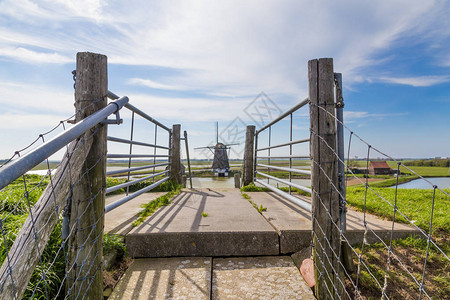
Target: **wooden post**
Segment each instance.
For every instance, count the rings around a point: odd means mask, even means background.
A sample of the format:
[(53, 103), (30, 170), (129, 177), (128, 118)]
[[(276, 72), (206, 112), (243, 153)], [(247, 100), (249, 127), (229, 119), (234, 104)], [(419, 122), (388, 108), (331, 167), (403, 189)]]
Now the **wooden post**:
[(251, 125), (249, 125), (248, 127), (247, 125), (246, 136), (244, 157), (243, 174), (243, 186), (245, 186), (253, 182), (254, 162), (253, 156), (254, 148), (254, 146), (255, 126)]
[(311, 135), (310, 142), (312, 161), (311, 169), (312, 199), (312, 225), (314, 246), (313, 251), (315, 279), (315, 294), (318, 299), (335, 299), (343, 297), (343, 288), (339, 280), (343, 281), (344, 277), (339, 260), (341, 247), (340, 241), (339, 224), (339, 195), (335, 188), (338, 184), (338, 167), (336, 154), (336, 124), (335, 120), (333, 59), (329, 58), (309, 60), (308, 67), (310, 110)]
[(235, 188), (240, 188), (240, 177), (239, 173), (235, 173), (234, 176), (234, 182)]
[[(102, 246), (103, 236), (106, 178), (106, 160), (107, 126), (99, 124), (84, 135), (88, 136), (93, 135), (93, 145), (89, 151), (85, 162), (82, 168), (82, 176), (79, 181), (74, 187), (70, 212), (70, 228), (73, 229), (69, 238), (68, 262), (66, 266), (67, 278), (66, 292), (69, 299), (77, 299), (81, 297), (88, 299), (103, 299), (102, 262), (103, 251)], [(107, 56), (85, 52), (77, 54), (76, 81), (75, 93), (76, 123), (94, 113), (107, 105)]]
[(181, 184), (182, 182), (180, 151), (180, 133), (181, 125), (179, 124), (175, 124), (172, 129), (171, 140), (170, 163), (170, 179), (174, 181), (178, 184)]

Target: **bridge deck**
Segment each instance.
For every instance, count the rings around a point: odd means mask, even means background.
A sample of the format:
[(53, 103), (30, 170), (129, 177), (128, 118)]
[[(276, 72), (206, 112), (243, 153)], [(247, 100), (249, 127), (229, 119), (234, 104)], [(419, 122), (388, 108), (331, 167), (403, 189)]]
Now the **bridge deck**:
[[(139, 226), (132, 228), (130, 224), (141, 209), (140, 205), (158, 197), (161, 193), (147, 193), (106, 214), (105, 232), (117, 232), (126, 236), (126, 241), (129, 253), (135, 257), (209, 256), (241, 256), (289, 254), (300, 250), (309, 245), (311, 240), (311, 218), (310, 213), (273, 193), (247, 193), (255, 204), (267, 208), (262, 214), (258, 213), (247, 200), (243, 198), (238, 189), (212, 189), (190, 190), (186, 189), (176, 197), (171, 205), (161, 208)], [(362, 242), (364, 231), (362, 223), (363, 214), (358, 212), (348, 212), (347, 217), (347, 237), (351, 244)], [(379, 219), (371, 215), (366, 215), (368, 226), (380, 237), (389, 239), (392, 222)], [(404, 224), (395, 224), (394, 238), (400, 238), (414, 233), (414, 229)], [(367, 236), (369, 242), (377, 240), (370, 231)], [(203, 212), (208, 214), (207, 218), (202, 216)], [(108, 202), (113, 200), (108, 198)]]
[[(313, 299), (312, 293), (305, 283), (290, 257), (286, 255), (300, 250), (311, 244), (311, 220), (310, 213), (272, 193), (247, 193), (255, 204), (267, 208), (261, 215), (236, 189), (214, 189), (186, 190), (176, 197), (171, 205), (161, 208), (140, 225), (134, 228), (130, 226), (140, 209), (140, 205), (156, 198), (161, 193), (147, 193), (106, 214), (105, 227), (106, 232), (116, 232), (125, 235), (128, 251), (136, 259), (113, 292), (111, 299), (158, 299), (162, 298), (229, 299), (261, 298), (306, 299)], [(351, 243), (362, 242), (364, 231), (361, 213), (347, 213), (347, 237)], [(380, 236), (387, 238), (393, 223), (368, 215), (366, 218), (370, 227)], [(414, 230), (404, 224), (396, 224), (395, 238), (413, 234)], [(120, 196), (114, 196), (106, 200), (109, 202)], [(370, 234), (366, 238), (374, 241), (374, 236)], [(202, 211), (209, 216), (202, 216)]]

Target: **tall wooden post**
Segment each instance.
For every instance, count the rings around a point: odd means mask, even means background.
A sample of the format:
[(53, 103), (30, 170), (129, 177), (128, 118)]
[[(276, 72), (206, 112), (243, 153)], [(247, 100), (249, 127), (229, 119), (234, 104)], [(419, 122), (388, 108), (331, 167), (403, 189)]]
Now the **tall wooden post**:
[(181, 165), (180, 152), (180, 133), (181, 125), (179, 124), (175, 124), (172, 128), (171, 140), (170, 163), (170, 179), (174, 181), (178, 184), (182, 183)]
[(243, 186), (245, 186), (253, 182), (254, 162), (254, 158), (253, 154), (254, 150), (254, 142), (255, 130), (255, 126), (251, 125), (248, 125), (246, 131), (246, 137), (244, 154), (243, 175)]
[[(68, 262), (66, 266), (67, 278), (66, 292), (70, 294), (68, 299), (77, 299), (81, 297), (88, 299), (103, 299), (102, 260), (103, 251), (102, 246), (103, 236), (106, 178), (106, 158), (107, 126), (100, 124), (86, 133), (87, 136), (93, 135), (93, 143), (91, 149), (87, 148), (88, 154), (80, 174), (84, 174), (74, 186), (70, 214), (70, 227), (72, 231), (69, 240)], [(108, 91), (107, 76), (107, 56), (85, 52), (77, 54), (75, 93), (76, 121), (78, 122), (106, 106), (107, 102), (106, 96)]]
[(309, 60), (308, 67), (310, 110), (311, 133), (310, 142), (312, 161), (311, 169), (312, 193), (312, 224), (314, 249), (313, 253), (315, 277), (316, 282), (315, 291), (317, 299), (334, 299), (341, 298), (343, 294), (343, 288), (339, 280), (343, 281), (343, 273), (339, 262), (340, 254), (339, 211), (339, 194), (335, 188), (338, 184), (338, 167), (336, 154), (336, 124), (335, 120), (333, 59), (329, 58)]

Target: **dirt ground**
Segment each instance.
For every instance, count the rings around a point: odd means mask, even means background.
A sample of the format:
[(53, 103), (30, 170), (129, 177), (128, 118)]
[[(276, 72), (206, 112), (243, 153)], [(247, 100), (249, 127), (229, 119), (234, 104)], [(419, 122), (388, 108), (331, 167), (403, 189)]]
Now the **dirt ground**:
[[(352, 179), (348, 179), (347, 184), (349, 186), (355, 185), (359, 184), (364, 183), (366, 182), (366, 178), (350, 178)], [(370, 178), (369, 177), (368, 182), (373, 182), (377, 181), (386, 180), (383, 178)]]

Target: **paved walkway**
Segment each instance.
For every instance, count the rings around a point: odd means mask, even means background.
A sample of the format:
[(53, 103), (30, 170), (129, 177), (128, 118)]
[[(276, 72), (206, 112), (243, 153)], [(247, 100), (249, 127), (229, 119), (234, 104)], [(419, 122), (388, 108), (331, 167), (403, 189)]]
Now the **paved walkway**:
[[(310, 213), (272, 193), (247, 193), (255, 204), (267, 208), (261, 215), (243, 196), (238, 189), (212, 189), (190, 190), (186, 189), (173, 200), (172, 204), (161, 208), (138, 227), (129, 226), (141, 209), (140, 205), (158, 197), (161, 193), (147, 193), (106, 214), (105, 228), (107, 232), (115, 232), (125, 235), (128, 252), (136, 259), (114, 291), (111, 299), (162, 299), (166, 298), (187, 299), (313, 299), (311, 291), (304, 282), (298, 270), (288, 255), (301, 250), (310, 245), (311, 239), (311, 224)], [(347, 216), (347, 238), (352, 243), (360, 243), (364, 235), (361, 213), (349, 212)], [(367, 215), (366, 219), (371, 230), (367, 236), (368, 242), (376, 240), (376, 235), (385, 238), (389, 238), (392, 223)], [(413, 234), (414, 230), (404, 224), (395, 224), (394, 239)], [(113, 198), (108, 198), (107, 202), (113, 201)]]

